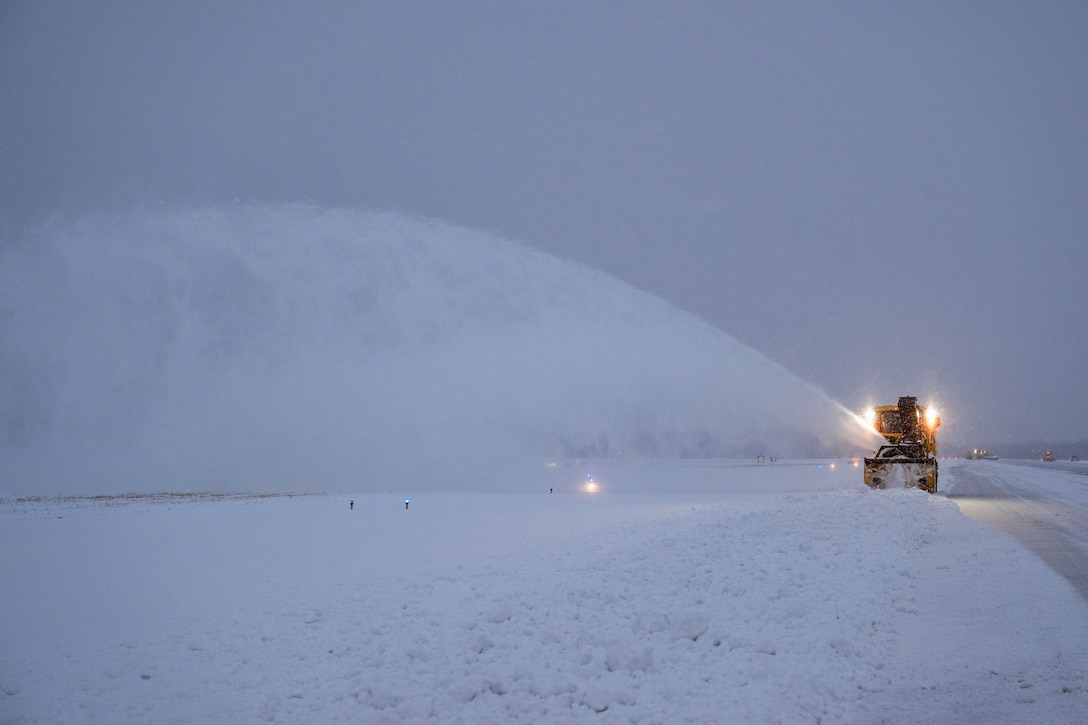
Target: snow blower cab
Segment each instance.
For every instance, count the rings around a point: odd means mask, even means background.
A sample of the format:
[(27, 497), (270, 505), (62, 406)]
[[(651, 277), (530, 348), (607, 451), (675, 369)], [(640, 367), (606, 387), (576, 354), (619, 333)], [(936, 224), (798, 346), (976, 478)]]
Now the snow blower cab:
[(872, 413), (873, 427), (886, 441), (872, 457), (864, 459), (864, 482), (872, 488), (905, 487), (918, 487), (935, 494), (937, 487), (938, 469), (936, 441), (936, 429), (941, 425), (935, 410), (918, 404), (916, 397), (900, 397), (897, 406), (877, 406)]

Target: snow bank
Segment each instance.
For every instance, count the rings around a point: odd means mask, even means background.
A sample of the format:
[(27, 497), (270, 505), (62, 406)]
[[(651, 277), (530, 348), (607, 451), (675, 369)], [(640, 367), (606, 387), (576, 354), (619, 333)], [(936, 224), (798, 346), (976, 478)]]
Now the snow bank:
[[(1081, 722), (1088, 703), (1088, 610), (1068, 585), (1005, 536), (962, 516), (953, 502), (914, 490), (871, 492), (857, 485), (856, 470), (807, 467), (791, 484), (769, 493), (442, 493), (410, 492), (411, 508), (405, 511), (402, 491), (346, 497), (325, 496), (107, 505), (105, 501), (5, 503), (0, 518), (3, 635), (0, 641), (0, 722), (572, 722)], [(839, 490), (823, 490), (832, 474)]]

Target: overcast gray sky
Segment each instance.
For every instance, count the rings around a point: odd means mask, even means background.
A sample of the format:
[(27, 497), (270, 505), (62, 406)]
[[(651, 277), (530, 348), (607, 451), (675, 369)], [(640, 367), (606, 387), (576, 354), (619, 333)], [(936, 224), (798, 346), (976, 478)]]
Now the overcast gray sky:
[(854, 408), (912, 393), (940, 404), (952, 446), (1088, 437), (1088, 285), (1088, 4), (1072, 2), (737, 3), (623, 2), (55, 2), (4, 0), (0, 6), (0, 226), (10, 244), (26, 226), (59, 209), (67, 213), (150, 202), (307, 201), (427, 215), (494, 232), (603, 270), (701, 316)]

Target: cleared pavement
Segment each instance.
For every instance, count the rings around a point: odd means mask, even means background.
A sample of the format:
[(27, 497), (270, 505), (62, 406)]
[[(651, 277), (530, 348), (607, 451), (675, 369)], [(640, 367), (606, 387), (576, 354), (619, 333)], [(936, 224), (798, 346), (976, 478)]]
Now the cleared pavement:
[(942, 467), (942, 480), (947, 479), (948, 498), (954, 501), (966, 515), (1009, 533), (1073, 584), (1082, 597), (1088, 600), (1088, 466), (1047, 464), (1023, 461), (959, 461)]

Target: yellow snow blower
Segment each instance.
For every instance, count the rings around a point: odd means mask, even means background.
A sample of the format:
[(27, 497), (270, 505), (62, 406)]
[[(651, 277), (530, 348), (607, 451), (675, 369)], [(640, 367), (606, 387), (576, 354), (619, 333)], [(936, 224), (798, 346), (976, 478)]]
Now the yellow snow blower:
[(887, 444), (880, 447), (873, 457), (864, 459), (864, 482), (872, 488), (905, 487), (919, 487), (933, 494), (937, 491), (938, 468), (936, 440), (936, 429), (941, 425), (935, 409), (917, 405), (917, 397), (900, 397), (897, 405), (879, 406), (872, 411), (872, 419), (875, 430), (886, 439)]

